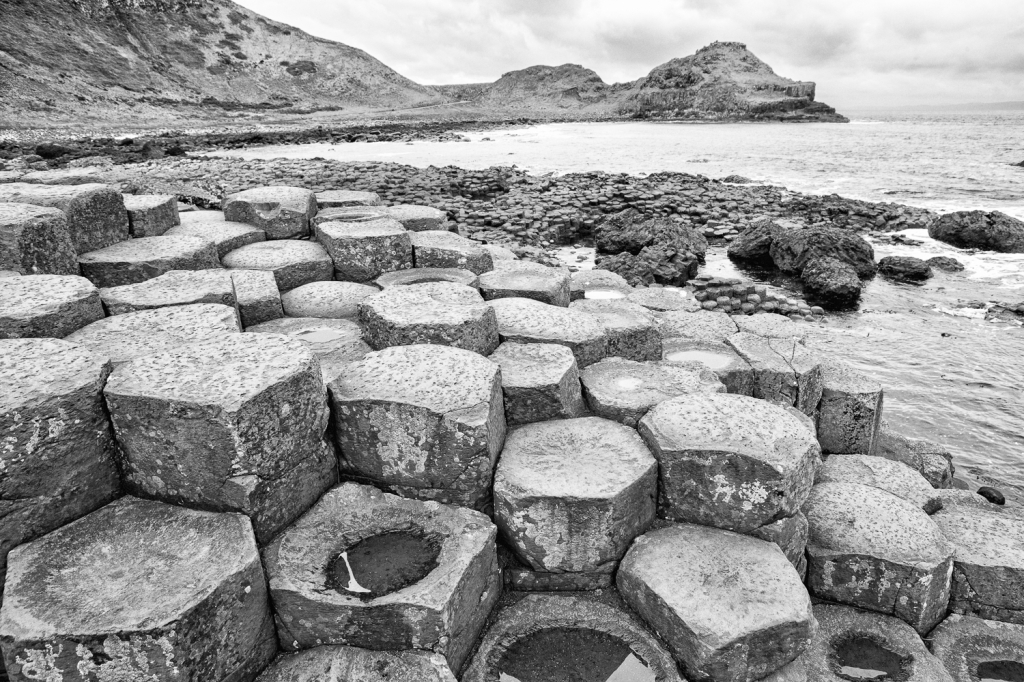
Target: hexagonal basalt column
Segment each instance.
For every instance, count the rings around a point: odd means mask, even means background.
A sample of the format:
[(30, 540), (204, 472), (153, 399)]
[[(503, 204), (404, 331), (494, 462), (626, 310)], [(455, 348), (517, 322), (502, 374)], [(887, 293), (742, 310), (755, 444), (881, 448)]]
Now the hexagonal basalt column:
[(360, 303), (380, 292), (376, 287), (350, 282), (318, 281), (304, 284), (284, 293), (281, 297), (284, 312), (287, 317), (318, 317), (330, 319), (355, 319), (358, 315)]
[(592, 412), (598, 416), (613, 420), (634, 428), (642, 417), (655, 405), (678, 396), (699, 393), (725, 393), (725, 387), (713, 372), (703, 367), (685, 367), (668, 364), (637, 362), (616, 357), (603, 360), (584, 369), (580, 376), (586, 401)]
[(547, 343), (563, 345), (572, 350), (579, 366), (584, 367), (603, 358), (606, 353), (606, 340), (603, 325), (590, 314), (580, 311), (545, 304), (531, 299), (505, 298), (488, 302), (497, 315), (500, 340), (504, 342), (535, 343)]
[(721, 530), (686, 523), (651, 532), (639, 538), (625, 555), (617, 575), (617, 585), (625, 600), (663, 637), (690, 677), (721, 682), (747, 682), (758, 680), (789, 663), (803, 652), (812, 636), (814, 624), (809, 596), (794, 568), (775, 544)]
[(139, 283), (101, 289), (99, 294), (109, 315), (119, 315), (135, 311), (172, 306), (207, 303), (213, 303), (235, 307), (234, 287), (230, 272), (222, 268), (206, 270), (173, 270), (152, 279)]
[(469, 270), (478, 275), (494, 269), (491, 255), (476, 242), (456, 234), (445, 231), (430, 230), (428, 231), (411, 233), (411, 237), (414, 253), (415, 267), (457, 268)]
[(261, 333), (284, 334), (303, 342), (319, 359), (322, 373), (325, 383), (332, 381), (344, 366), (363, 359), (372, 349), (361, 339), (362, 333), (357, 323), (350, 320), (315, 318), (281, 318), (247, 328), (246, 333)]
[(225, 197), (222, 206), (225, 218), (229, 221), (246, 223), (264, 230), (268, 239), (290, 239), (307, 236), (309, 232), (309, 222), (317, 214), (317, 201), (313, 192), (303, 188), (280, 186), (271, 186), (251, 189)]
[(335, 278), (342, 281), (365, 282), (371, 281), (385, 273), (413, 268), (413, 251), (409, 232), (394, 220), (383, 218), (378, 220), (354, 222), (320, 222), (315, 229), (316, 239), (323, 245), (333, 260)]
[(793, 338), (765, 338), (747, 333), (739, 333), (729, 337), (726, 341), (752, 368), (754, 374), (753, 397), (777, 404), (794, 407), (817, 421), (817, 411), (822, 395), (822, 358)]
[(328, 419), (326, 393), (317, 360), (302, 342), (274, 335), (256, 334), (232, 334), (138, 359), (115, 369), (104, 390), (120, 448), (122, 471), (126, 487), (134, 493), (200, 508), (240, 511), (250, 516), (261, 545), (305, 510), (337, 479), (337, 464), (325, 436)]
[(632, 291), (627, 297), (628, 301), (639, 304), (651, 310), (661, 312), (679, 311), (684, 312), (696, 312), (701, 309), (700, 302), (696, 301), (686, 290), (673, 287), (665, 287), (661, 288), (638, 288)]
[(129, 238), (129, 224), (121, 193), (103, 184), (86, 184), (74, 186), (55, 186), (20, 183), (0, 184), (0, 202), (15, 202), (60, 209), (67, 217), (68, 230), (76, 253), (81, 254), (105, 248)]
[(263, 270), (273, 272), (279, 290), (283, 292), (311, 282), (322, 281), (331, 281), (333, 277), (333, 262), (328, 254), (320, 244), (301, 240), (277, 240), (248, 244), (229, 253), (223, 259), (223, 266), (230, 269)]
[(690, 312), (683, 310), (667, 311), (661, 315), (662, 324), (661, 331), (664, 339), (679, 337), (711, 342), (723, 342), (738, 331), (735, 323), (731, 317), (723, 313), (707, 311)]
[(292, 650), (334, 644), (368, 647), (380, 650), (422, 649), (444, 654), (451, 668), (459, 671), (499, 596), (501, 585), (495, 547), (496, 528), (485, 515), (467, 509), (400, 498), (368, 486), (346, 483), (325, 494), (319, 502), (264, 551), (281, 647)]
[(193, 682), (250, 682), (274, 656), (276, 645), (263, 570), (249, 521), (242, 515), (199, 512), (128, 496), (12, 552), (4, 603), (0, 615), (0, 635), (11, 680), (61, 680), (68, 682), (99, 680), (178, 680)]
[(753, 334), (765, 338), (803, 338), (806, 327), (796, 323), (790, 318), (773, 313), (760, 313), (753, 315), (736, 317), (735, 322), (739, 331)]
[(375, 280), (375, 284), (383, 289), (396, 286), (438, 282), (450, 282), (476, 288), (479, 284), (479, 279), (476, 274), (468, 270), (453, 268), (416, 268), (412, 269), (386, 273)]
[(81, 254), (79, 260), (82, 274), (99, 287), (111, 287), (142, 282), (156, 277), (172, 270), (198, 270), (221, 267), (215, 246), (210, 242), (197, 237), (181, 236), (162, 236), (160, 237), (140, 238), (118, 243), (100, 250)]
[(173, 195), (135, 195), (125, 194), (123, 198), (128, 217), (130, 233), (135, 238), (160, 236), (180, 223), (177, 205), (177, 197)]
[(364, 206), (380, 206), (382, 202), (380, 197), (376, 192), (343, 190), (329, 190), (321, 192), (316, 192), (316, 198), (317, 204), (320, 209), (339, 207)]
[(527, 261), (509, 260), (499, 260), (493, 264), (493, 270), (480, 275), (479, 286), (484, 298), (488, 300), (503, 298), (528, 298), (552, 305), (564, 307), (569, 305), (569, 272), (560, 268), (554, 268)]
[(376, 349), (395, 346), (427, 343), (454, 347), (488, 355), (498, 346), (498, 327), (494, 310), (486, 305), (476, 289), (448, 282), (429, 283), (392, 287), (359, 303), (359, 319), (367, 343)]
[(917, 506), (882, 490), (850, 483), (823, 483), (814, 487), (803, 509), (809, 524), (807, 585), (813, 594), (823, 599), (900, 617), (921, 633), (926, 633), (943, 618), (949, 600), (954, 548), (950, 545), (935, 522)]
[(375, 651), (348, 646), (332, 645), (282, 655), (261, 674), (256, 682), (341, 682), (345, 680), (358, 680), (362, 682), (457, 682), (443, 656), (419, 651)]
[(401, 204), (385, 208), (386, 213), (393, 219), (399, 222), (406, 230), (414, 232), (429, 231), (444, 231), (447, 218), (445, 211), (428, 206)]
[(571, 303), (570, 307), (591, 314), (603, 325), (607, 342), (606, 355), (638, 361), (653, 361), (662, 359), (662, 341), (655, 315), (642, 306), (622, 300), (595, 300), (585, 299)]
[(58, 209), (17, 203), (0, 203), (0, 270), (10, 270), (25, 275), (41, 274), (64, 275), (79, 275), (77, 256), (70, 235), (65, 214)]
[(731, 347), (723, 343), (703, 341), (681, 338), (670, 338), (662, 341), (662, 358), (664, 362), (688, 365), (695, 362), (699, 362), (715, 373), (726, 387), (729, 393), (749, 396), (753, 394), (754, 372), (750, 365)]
[(97, 288), (85, 278), (77, 276), (45, 275), (0, 278), (0, 338), (56, 337), (61, 338), (105, 316)]
[(974, 682), (978, 680), (1003, 680), (1012, 681), (1024, 679), (1024, 626), (952, 614), (931, 632), (930, 637), (931, 652), (940, 660), (955, 682)]
[(824, 453), (855, 454), (873, 455), (882, 415), (883, 390), (881, 385), (871, 380), (842, 362), (834, 359), (829, 359), (821, 364), (822, 395), (817, 419), (818, 437)]
[(260, 270), (231, 269), (230, 272), (235, 294), (236, 304), (243, 326), (247, 327), (283, 317), (284, 315), (280, 292), (273, 272)]
[(812, 433), (798, 418), (783, 408), (747, 397), (723, 394), (694, 394), (681, 396), (656, 405), (639, 421), (639, 431), (660, 463), (660, 484), (659, 515), (665, 518), (748, 532), (781, 518), (795, 515), (807, 498), (820, 462), (820, 451)]
[(481, 508), (489, 503), (493, 469), (506, 435), (499, 366), (473, 352), (450, 347), (424, 344), (389, 348), (369, 354), (363, 361), (346, 366), (329, 386), (342, 471), (348, 476), (381, 484), (404, 496)]
[(623, 277), (610, 271), (598, 269), (589, 269), (572, 273), (570, 277), (570, 299), (573, 301), (586, 298), (595, 300), (620, 299), (624, 298), (634, 290)]
[(917, 471), (935, 488), (948, 488), (952, 486), (953, 470), (951, 453), (940, 445), (921, 439), (911, 439), (892, 430), (883, 419), (876, 437), (874, 455), (902, 463)]
[(494, 479), (495, 519), (505, 538), (520, 559), (536, 570), (551, 573), (612, 573), (634, 538), (643, 533), (654, 519), (658, 464), (634, 430), (596, 416), (524, 425), (509, 434)]
[(165, 232), (165, 236), (174, 236), (179, 235), (199, 237), (215, 243), (220, 259), (232, 251), (245, 245), (266, 240), (266, 233), (261, 229), (242, 223), (226, 221), (222, 211), (192, 211), (179, 214), (180, 225), (171, 228)]
[(766, 541), (776, 543), (796, 569), (802, 580), (806, 577), (807, 563), (805, 554), (809, 531), (807, 518), (799, 511), (796, 515), (780, 519), (751, 531), (750, 535)]
[(490, 359), (501, 366), (506, 419), (510, 425), (582, 416), (587, 410), (582, 397), (578, 368), (571, 350), (563, 346), (552, 344), (524, 344), (507, 342), (502, 344), (490, 355)]
[(837, 482), (852, 483), (877, 488), (890, 493), (908, 501), (929, 514), (933, 514), (943, 506), (938, 493), (920, 474), (904, 464), (879, 457), (864, 455), (834, 455), (828, 457), (816, 475), (816, 483)]

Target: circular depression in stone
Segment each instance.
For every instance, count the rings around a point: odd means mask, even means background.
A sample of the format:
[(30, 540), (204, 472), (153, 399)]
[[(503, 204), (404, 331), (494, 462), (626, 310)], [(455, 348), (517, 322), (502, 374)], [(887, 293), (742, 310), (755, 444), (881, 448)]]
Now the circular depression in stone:
[(670, 362), (699, 362), (703, 364), (713, 371), (727, 368), (733, 363), (735, 358), (732, 356), (717, 353), (707, 350), (692, 349), (688, 350), (671, 351), (666, 353), (664, 359)]
[(1007, 661), (987, 661), (979, 664), (977, 668), (977, 675), (980, 682), (1024, 682), (1024, 663), (1006, 660)]
[(328, 585), (341, 594), (348, 595), (354, 594), (366, 600), (392, 593), (419, 582), (438, 566), (438, 558), (442, 544), (441, 540), (420, 530), (403, 530), (383, 533), (362, 539), (336, 556), (328, 566)]
[(858, 634), (832, 643), (833, 671), (842, 679), (858, 682), (867, 681), (904, 682), (909, 679), (910, 657), (903, 656), (886, 648), (869, 636)]
[(616, 289), (597, 288), (593, 289), (586, 289), (582, 298), (589, 299), (603, 300), (614, 299), (619, 299), (626, 298), (626, 292)]
[(541, 629), (515, 642), (505, 653), (498, 665), (499, 681), (504, 682), (656, 682), (656, 674), (623, 641), (607, 633), (581, 628), (563, 628)]

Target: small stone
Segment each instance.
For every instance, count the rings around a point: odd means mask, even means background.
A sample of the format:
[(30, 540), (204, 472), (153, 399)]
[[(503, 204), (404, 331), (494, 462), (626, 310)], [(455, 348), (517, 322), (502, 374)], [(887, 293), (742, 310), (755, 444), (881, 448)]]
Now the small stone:
[(103, 318), (104, 314), (99, 292), (93, 284), (83, 277), (68, 275), (32, 275), (0, 278), (0, 338), (56, 337), (62, 338), (92, 322)]
[(179, 214), (180, 225), (171, 228), (165, 232), (165, 236), (190, 236), (202, 238), (213, 243), (216, 247), (219, 258), (223, 258), (228, 253), (245, 245), (266, 240), (266, 233), (261, 229), (242, 223), (226, 221), (222, 211), (192, 211)]
[(333, 262), (324, 248), (319, 243), (297, 240), (276, 240), (249, 244), (241, 247), (227, 254), (223, 259), (223, 266), (230, 269), (265, 270), (273, 273), (279, 290), (285, 292), (311, 282), (333, 280)]
[(437, 282), (450, 282), (475, 288), (479, 286), (478, 275), (468, 270), (449, 268), (416, 268), (408, 270), (404, 270), (386, 273), (377, 278), (374, 283), (382, 289), (399, 286)]
[(55, 186), (20, 183), (0, 184), (0, 202), (15, 202), (60, 209), (66, 214), (69, 234), (76, 253), (81, 254), (102, 249), (128, 239), (129, 235), (128, 219), (121, 193), (103, 184), (88, 184), (73, 186)]
[(987, 486), (982, 486), (977, 490), (977, 494), (981, 496), (991, 503), (998, 505), (1005, 505), (1005, 496), (997, 489)]
[(602, 324), (605, 333), (607, 355), (637, 361), (660, 360), (662, 356), (662, 340), (657, 321), (653, 313), (643, 306), (624, 300), (602, 300), (582, 299), (571, 304), (570, 308), (580, 310), (590, 314)]
[(360, 302), (379, 293), (376, 287), (351, 282), (329, 281), (317, 281), (301, 285), (282, 294), (281, 299), (285, 315), (289, 317), (315, 317), (335, 319), (357, 319)]
[(47, 274), (56, 275), (79, 275), (77, 255), (69, 232), (66, 215), (60, 209), (13, 203), (0, 203), (0, 270), (10, 270), (25, 275)]
[(469, 270), (478, 275), (493, 269), (493, 261), (489, 253), (474, 241), (446, 231), (430, 230), (428, 231), (411, 233), (415, 267), (456, 268)]
[(315, 229), (316, 240), (323, 245), (334, 262), (335, 278), (342, 281), (363, 282), (372, 281), (385, 273), (410, 269), (413, 265), (413, 250), (409, 232), (396, 220), (384, 219), (360, 222), (319, 222)]
[(289, 317), (272, 320), (246, 328), (246, 333), (259, 333), (284, 334), (302, 342), (318, 357), (325, 384), (333, 380), (346, 365), (363, 359), (372, 349), (362, 340), (360, 327), (354, 321), (344, 319), (302, 318)]
[(109, 315), (119, 315), (134, 311), (173, 306), (203, 303), (216, 303), (234, 308), (235, 304), (235, 293), (230, 271), (220, 268), (205, 270), (172, 270), (152, 279), (143, 282), (101, 289), (100, 296)]
[(295, 187), (274, 186), (251, 189), (225, 197), (221, 204), (227, 221), (247, 223), (265, 231), (267, 239), (291, 239), (308, 236), (310, 220), (317, 214), (317, 202), (314, 193), (306, 189)]
[(180, 223), (177, 206), (177, 197), (173, 195), (138, 195), (124, 194), (123, 199), (128, 215), (130, 235), (135, 238), (160, 236)]
[(665, 312), (661, 317), (662, 324), (661, 331), (663, 339), (682, 337), (701, 341), (722, 342), (737, 332), (736, 324), (730, 316), (724, 313), (707, 311), (689, 312), (682, 310)]
[(79, 260), (82, 274), (99, 287), (112, 287), (146, 281), (172, 270), (198, 270), (221, 267), (215, 246), (210, 242), (197, 237), (183, 236), (160, 236), (134, 239), (118, 243), (100, 250), (81, 254)]
[(320, 209), (340, 207), (363, 206), (380, 206), (382, 203), (380, 196), (374, 192), (342, 190), (329, 190), (321, 192), (317, 192), (315, 196), (317, 204)]
[(693, 363), (699, 363), (713, 371), (725, 386), (728, 393), (748, 396), (753, 394), (754, 376), (753, 369), (733, 348), (723, 343), (693, 340), (682, 337), (663, 339), (662, 346), (662, 358), (664, 363), (677, 363), (688, 367)]
[(937, 491), (916, 471), (901, 463), (879, 457), (864, 455), (832, 455), (827, 458), (816, 476), (816, 483), (837, 482), (853, 483), (883, 490), (910, 502), (928, 514), (933, 514), (943, 506)]
[(1024, 672), (1024, 626), (959, 615), (951, 614), (929, 634), (932, 651), (952, 677), (954, 682), (973, 682), (977, 680), (1019, 680)]
[(570, 349), (564, 346), (553, 344), (505, 342), (499, 345), (489, 359), (501, 366), (506, 419), (510, 425), (582, 416), (587, 411), (582, 396), (577, 363)]
[(568, 272), (560, 268), (554, 268), (527, 261), (498, 260), (492, 271), (481, 274), (479, 278), (479, 288), (485, 299), (490, 300), (513, 297), (537, 300), (551, 305), (564, 307), (569, 305), (569, 279)]
[(569, 347), (581, 368), (600, 360), (606, 353), (606, 339), (603, 326), (596, 318), (585, 312), (545, 304), (531, 299), (515, 298), (503, 298), (488, 302), (496, 313), (500, 340), (522, 343), (553, 343)]
[(422, 651), (373, 651), (354, 647), (334, 645), (321, 646), (290, 654), (282, 654), (257, 678), (256, 682), (342, 682), (346, 679), (362, 682), (457, 682), (442, 655)]

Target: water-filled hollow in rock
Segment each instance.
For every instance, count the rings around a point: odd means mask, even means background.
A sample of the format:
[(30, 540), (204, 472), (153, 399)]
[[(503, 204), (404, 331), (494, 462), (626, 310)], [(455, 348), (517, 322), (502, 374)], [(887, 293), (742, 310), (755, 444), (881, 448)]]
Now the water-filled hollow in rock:
[(421, 580), (437, 567), (441, 544), (437, 539), (416, 531), (395, 531), (372, 536), (361, 540), (337, 555), (327, 568), (329, 586), (342, 594), (370, 599), (395, 592)]
[(499, 665), (499, 682), (655, 682), (656, 674), (626, 644), (611, 635), (583, 628), (552, 628), (537, 631), (517, 641), (506, 651)]
[(709, 369), (714, 370), (722, 369), (728, 366), (734, 359), (727, 355), (716, 353), (712, 351), (693, 349), (695, 350), (683, 350), (667, 353), (664, 360), (674, 362), (685, 362), (689, 361), (700, 362), (706, 365)]
[(980, 682), (1024, 682), (1024, 663), (1013, 661), (988, 661), (978, 665), (977, 674)]
[(834, 649), (834, 664), (839, 677), (854, 682), (905, 682), (909, 676), (908, 671), (910, 659), (885, 648), (871, 638), (864, 636), (855, 636), (832, 645)]

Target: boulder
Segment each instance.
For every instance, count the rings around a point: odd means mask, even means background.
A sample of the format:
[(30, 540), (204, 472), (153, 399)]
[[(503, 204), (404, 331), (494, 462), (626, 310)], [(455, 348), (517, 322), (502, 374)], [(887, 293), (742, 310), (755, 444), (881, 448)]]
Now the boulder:
[(352, 679), (364, 682), (457, 682), (442, 655), (418, 651), (375, 651), (348, 646), (330, 645), (279, 656), (259, 677), (255, 682), (347, 682)]
[(821, 599), (899, 617), (923, 635), (944, 617), (949, 600), (954, 550), (933, 520), (917, 505), (878, 488), (843, 482), (829, 482), (814, 486), (803, 508), (809, 524), (807, 585), (812, 594)]
[(886, 278), (903, 282), (920, 282), (930, 279), (933, 275), (930, 265), (922, 259), (904, 256), (887, 256), (878, 262), (878, 272)]
[(128, 239), (129, 235), (128, 219), (121, 193), (103, 184), (88, 184), (73, 186), (55, 186), (19, 183), (0, 184), (0, 202), (15, 202), (59, 209), (67, 216), (68, 229), (76, 254), (82, 254), (102, 249)]
[(805, 290), (825, 307), (831, 309), (841, 309), (855, 306), (859, 300), (862, 292), (862, 283), (854, 267), (848, 263), (833, 257), (824, 256), (812, 259), (805, 265), (801, 273), (801, 277)]
[(891, 429), (883, 420), (880, 424), (875, 443), (873, 454), (905, 464), (919, 473), (935, 488), (951, 488), (953, 474), (952, 455), (944, 447), (926, 440), (909, 438)]
[(750, 333), (738, 333), (728, 338), (726, 343), (751, 366), (754, 374), (753, 397), (783, 406), (793, 406), (816, 421), (818, 408), (823, 393), (822, 380), (822, 359), (813, 351), (807, 348), (796, 339), (767, 339)]
[(570, 275), (570, 299), (573, 301), (585, 298), (602, 299), (614, 299), (623, 298), (633, 290), (623, 277), (610, 271), (596, 268), (578, 271)]
[(33, 275), (0, 278), (0, 338), (54, 337), (61, 338), (105, 316), (97, 288), (85, 278), (71, 275)]
[(333, 261), (321, 245), (313, 242), (297, 240), (276, 240), (249, 244), (228, 253), (223, 259), (223, 266), (230, 269), (265, 270), (273, 273), (279, 290), (285, 292), (307, 283), (333, 280)]
[(702, 310), (693, 312), (682, 310), (667, 312), (660, 316), (661, 322), (661, 332), (663, 339), (668, 339), (681, 337), (700, 341), (713, 342), (722, 342), (737, 333), (738, 329), (734, 320), (728, 314)]
[(848, 264), (853, 267), (859, 277), (866, 278), (875, 275), (874, 250), (868, 242), (853, 232), (837, 228), (816, 225), (800, 229), (788, 230), (775, 236), (770, 247), (770, 255), (776, 266), (784, 272), (801, 273), (807, 265), (816, 259), (824, 257), (831, 257)]
[(744, 396), (701, 393), (680, 396), (655, 405), (640, 421), (638, 429), (660, 465), (659, 517), (743, 532), (748, 532), (781, 518), (795, 515), (807, 498), (820, 462), (820, 450), (814, 436), (802, 421), (782, 407)]
[(506, 418), (509, 426), (534, 422), (579, 417), (585, 413), (586, 409), (582, 396), (577, 364), (571, 350), (564, 346), (554, 344), (505, 342), (498, 346), (488, 358), (501, 367), (503, 392)]
[(267, 239), (293, 239), (309, 235), (310, 220), (317, 214), (317, 202), (313, 191), (296, 187), (273, 186), (250, 189), (225, 197), (222, 202), (222, 208), (227, 221), (247, 223), (265, 231)]
[(682, 255), (689, 253), (697, 259), (702, 260), (707, 250), (707, 241), (703, 235), (693, 227), (664, 218), (646, 218), (636, 209), (629, 209), (608, 217), (595, 231), (597, 253), (611, 255), (623, 253), (640, 254), (645, 247), (662, 247), (668, 255)]
[(343, 473), (349, 478), (373, 482), (404, 496), (478, 508), (488, 505), (494, 465), (506, 437), (499, 365), (468, 350), (424, 344), (388, 348), (367, 355), (363, 360), (346, 366), (330, 384), (335, 439)]
[(309, 512), (283, 532), (264, 552), (279, 639), (285, 651), (337, 644), (387, 650), (416, 649), (432, 651), (445, 656), (452, 670), (459, 670), (474, 644), (500, 594), (501, 577), (495, 550), (496, 528), (485, 515), (468, 509), (398, 497), (370, 487), (347, 482), (326, 493)]
[(481, 274), (479, 278), (479, 289), (486, 300), (512, 297), (533, 299), (552, 305), (564, 307), (570, 304), (569, 274), (565, 269), (549, 267), (528, 261), (510, 260), (499, 260), (493, 264), (493, 270)]
[(342, 207), (377, 206), (382, 205), (382, 200), (376, 192), (343, 190), (328, 190), (316, 193), (315, 197), (319, 209)]
[(434, 231), (443, 231), (447, 222), (447, 214), (443, 211), (433, 207), (416, 205), (399, 204), (385, 208), (386, 214), (401, 224), (403, 228), (411, 232)]
[(328, 423), (328, 404), (318, 361), (301, 342), (281, 336), (262, 334), (229, 334), (138, 359), (116, 368), (103, 389), (119, 445), (120, 464), (125, 487), (129, 492), (188, 506), (246, 513), (252, 520), (257, 539), (263, 544), (305, 511), (337, 478), (337, 462), (325, 436)]
[(344, 281), (316, 281), (301, 285), (283, 293), (281, 297), (284, 312), (286, 317), (316, 317), (334, 319), (357, 319), (361, 302), (379, 293), (378, 289), (373, 286)]
[(613, 255), (598, 255), (595, 260), (595, 266), (616, 273), (623, 277), (630, 286), (638, 287), (656, 284), (675, 286), (682, 286), (697, 275), (700, 263), (698, 256), (690, 251), (676, 252), (671, 247), (659, 245), (645, 246), (638, 254), (623, 252)]
[(665, 339), (663, 343), (663, 362), (688, 366), (698, 363), (711, 370), (725, 386), (728, 393), (751, 396), (754, 389), (754, 371), (748, 362), (741, 357), (733, 348), (724, 343), (694, 340), (680, 337)]
[(196, 511), (127, 496), (12, 552), (4, 601), (0, 616), (0, 640), (12, 680), (139, 680), (174, 679), (225, 682), (252, 680), (273, 658), (277, 648), (262, 565), (249, 521), (244, 516)]
[(695, 312), (701, 309), (701, 304), (687, 290), (675, 287), (660, 287), (656, 288), (635, 288), (627, 295), (626, 300), (640, 305), (651, 310), (661, 312), (676, 311)]
[(123, 199), (128, 215), (130, 235), (135, 238), (161, 236), (170, 229), (180, 223), (177, 205), (177, 197), (173, 195), (140, 195), (124, 194)]
[(822, 393), (818, 407), (817, 424), (818, 439), (824, 453), (874, 455), (876, 448), (876, 441), (881, 421), (883, 404), (883, 390), (881, 385), (865, 376), (840, 360), (829, 358), (820, 364)]
[(234, 288), (236, 304), (243, 327), (247, 327), (283, 317), (284, 315), (281, 297), (273, 271), (234, 269), (229, 270)]
[(681, 523), (640, 536), (626, 555), (617, 574), (617, 586), (627, 603), (662, 636), (690, 679), (712, 679), (718, 682), (751, 682), (762, 678), (794, 660), (806, 649), (815, 628), (810, 599), (793, 566), (776, 544), (722, 530)]
[(998, 211), (990, 212), (977, 210), (955, 212), (940, 216), (928, 226), (928, 233), (931, 238), (962, 248), (970, 248), (1007, 253), (1024, 253), (1024, 222)]
[(493, 261), (489, 252), (482, 248), (477, 242), (453, 233), (437, 230), (410, 233), (416, 267), (453, 268), (470, 270), (478, 275), (493, 269)]
[(484, 355), (490, 354), (498, 345), (498, 326), (494, 310), (487, 305), (476, 289), (456, 283), (442, 281), (427, 283), (392, 287), (359, 303), (358, 317), (367, 343), (377, 350), (387, 347), (426, 343), (465, 349)]
[(536, 571), (555, 573), (613, 573), (631, 543), (654, 521), (658, 465), (635, 430), (595, 416), (528, 424), (512, 431), (506, 441), (494, 478), (494, 517), (503, 537), (519, 558)]
[(134, 239), (118, 243), (100, 250), (84, 253), (79, 256), (79, 264), (83, 275), (99, 287), (111, 287), (142, 282), (156, 277), (172, 270), (198, 270), (221, 267), (215, 246), (210, 242), (197, 237), (183, 236), (160, 236)]
[(954, 258), (945, 256), (938, 256), (927, 259), (926, 262), (930, 267), (947, 272), (958, 272), (962, 271), (966, 268), (961, 262)]
[(47, 274), (54, 275), (79, 275), (79, 270), (76, 254), (65, 214), (60, 209), (17, 203), (0, 203), (0, 270), (10, 270), (25, 275)]
[(883, 458), (866, 455), (848, 454), (850, 455), (834, 455), (827, 458), (817, 474), (815, 482), (818, 484), (830, 482), (858, 484), (883, 490), (909, 502), (929, 514), (933, 514), (943, 506), (937, 491), (917, 472), (901, 463)]
[(214, 303), (235, 307), (235, 292), (230, 271), (220, 268), (204, 270), (172, 270), (147, 281), (100, 289), (100, 296), (108, 315), (119, 315), (134, 311), (173, 306), (206, 303)]
[(266, 233), (261, 229), (241, 223), (227, 221), (222, 211), (191, 211), (179, 214), (180, 224), (169, 229), (163, 234), (167, 236), (189, 236), (202, 238), (213, 243), (217, 249), (218, 257), (222, 258), (232, 251), (248, 244), (265, 241)]
[(626, 300), (581, 299), (572, 303), (569, 308), (587, 312), (602, 324), (606, 339), (606, 354), (636, 361), (651, 361), (661, 359), (662, 349), (661, 333), (654, 314), (646, 308)]
[(762, 218), (752, 223), (729, 244), (727, 251), (729, 258), (741, 260), (771, 260), (771, 247), (776, 237), (786, 232), (785, 228), (768, 218)]
[(413, 265), (413, 250), (409, 232), (395, 220), (384, 218), (377, 220), (354, 222), (319, 222), (315, 228), (316, 239), (324, 246), (334, 263), (335, 278), (342, 281), (369, 282), (386, 273), (410, 269)]
[(415, 268), (385, 273), (373, 282), (382, 289), (398, 286), (437, 282), (450, 282), (478, 289), (479, 280), (476, 274), (468, 270), (453, 268)]
[(248, 327), (246, 333), (284, 334), (304, 343), (319, 360), (322, 374), (325, 384), (333, 380), (346, 365), (363, 359), (372, 349), (362, 340), (359, 325), (349, 319), (301, 318), (289, 317), (272, 320)]
[(950, 674), (954, 682), (974, 682), (978, 680), (1015, 680), (1024, 675), (1024, 626), (952, 614), (934, 629), (930, 636), (931, 650)]
[(515, 298), (501, 298), (487, 303), (495, 312), (498, 322), (499, 338), (501, 342), (534, 343), (553, 343), (569, 347), (576, 358), (578, 366), (582, 368), (603, 358), (606, 353), (606, 339), (603, 325), (589, 313), (545, 304), (531, 299)]

